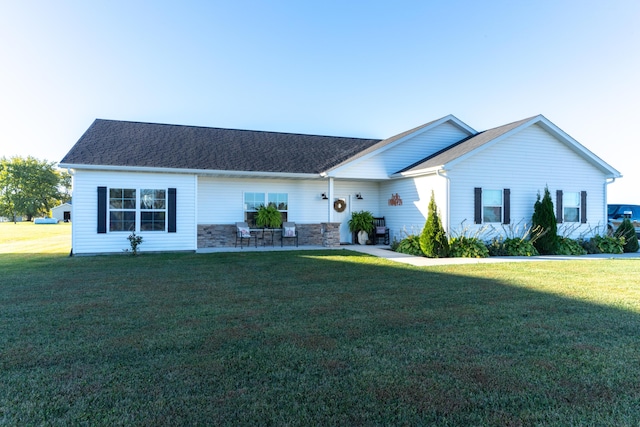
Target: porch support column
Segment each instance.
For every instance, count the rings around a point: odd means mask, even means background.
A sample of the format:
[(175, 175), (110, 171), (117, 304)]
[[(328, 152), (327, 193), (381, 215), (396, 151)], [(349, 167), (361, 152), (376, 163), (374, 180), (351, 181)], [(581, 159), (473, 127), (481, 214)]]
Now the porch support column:
[(334, 220), (333, 199), (334, 201), (334, 179), (333, 177), (329, 177), (328, 182), (328, 187), (327, 191), (328, 201), (327, 205), (328, 213), (328, 222), (332, 223)]

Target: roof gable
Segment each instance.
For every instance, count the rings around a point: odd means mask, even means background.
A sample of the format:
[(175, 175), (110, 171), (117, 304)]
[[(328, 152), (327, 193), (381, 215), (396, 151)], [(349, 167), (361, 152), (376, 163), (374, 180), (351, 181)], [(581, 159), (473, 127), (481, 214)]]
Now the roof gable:
[(453, 115), (449, 115), (436, 120), (434, 120), (381, 141), (356, 154), (352, 157), (331, 169), (334, 173), (341, 168), (380, 154), (424, 133), (434, 129), (446, 123), (448, 123), (459, 129), (464, 133), (471, 135), (476, 133), (476, 131)]
[(66, 167), (84, 166), (96, 167), (149, 168), (251, 172), (319, 174), (379, 142), (381, 140), (256, 131), (119, 121), (96, 119), (60, 163)]
[(423, 173), (428, 170), (439, 169), (448, 169), (467, 158), (495, 144), (500, 141), (529, 127), (538, 124), (560, 142), (564, 144), (581, 157), (598, 168), (604, 173), (612, 177), (621, 177), (620, 173), (568, 135), (543, 116), (538, 115), (478, 133), (460, 141), (402, 170), (396, 173), (402, 175), (413, 175)]

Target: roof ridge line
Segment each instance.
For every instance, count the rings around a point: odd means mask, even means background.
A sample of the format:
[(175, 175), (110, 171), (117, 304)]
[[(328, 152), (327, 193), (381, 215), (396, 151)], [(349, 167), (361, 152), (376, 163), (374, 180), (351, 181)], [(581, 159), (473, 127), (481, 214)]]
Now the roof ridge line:
[(214, 126), (194, 125), (177, 124), (169, 123), (150, 122), (131, 120), (103, 119), (97, 117), (94, 121), (115, 122), (148, 125), (188, 128), (213, 129), (219, 130), (245, 132), (262, 133), (277, 134), (297, 136), (308, 136), (324, 138), (335, 138), (354, 139), (372, 141), (382, 141), (385, 139), (377, 138), (356, 137), (332, 135), (322, 135), (310, 133), (274, 131), (250, 129), (230, 128)]

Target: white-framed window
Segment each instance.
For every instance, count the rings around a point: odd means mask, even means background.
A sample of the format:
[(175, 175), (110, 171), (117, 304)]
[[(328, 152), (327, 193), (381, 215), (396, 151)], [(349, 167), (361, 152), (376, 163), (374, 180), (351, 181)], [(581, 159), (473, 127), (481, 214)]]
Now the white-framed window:
[(580, 222), (581, 196), (581, 192), (563, 192), (562, 196), (563, 218), (564, 222)]
[(137, 193), (136, 189), (112, 188), (109, 191), (109, 231), (113, 232), (122, 231), (135, 231), (136, 221), (136, 199)]
[(288, 212), (288, 193), (268, 193), (267, 199), (269, 204), (274, 206), (281, 212)]
[(276, 207), (281, 213), (283, 222), (287, 221), (288, 215), (288, 193), (244, 192), (244, 218), (250, 227), (256, 227), (255, 216), (260, 206), (266, 206), (271, 205)]
[(482, 189), (482, 207), (483, 223), (501, 223), (503, 215), (503, 190), (492, 190)]
[(140, 189), (140, 231), (165, 231), (166, 227), (166, 210), (167, 206), (166, 199), (166, 190), (162, 189)]
[(108, 208), (109, 210), (109, 231), (112, 232), (166, 231), (167, 205), (167, 189), (144, 189), (110, 188), (108, 192), (109, 198)]

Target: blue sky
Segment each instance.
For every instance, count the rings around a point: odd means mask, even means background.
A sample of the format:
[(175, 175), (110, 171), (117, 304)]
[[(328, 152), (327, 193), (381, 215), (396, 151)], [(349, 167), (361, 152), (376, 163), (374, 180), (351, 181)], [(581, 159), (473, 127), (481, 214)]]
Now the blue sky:
[(58, 162), (96, 118), (375, 138), (385, 138), (451, 113), (479, 131), (538, 114), (546, 117), (625, 175), (609, 188), (609, 202), (640, 202), (636, 125), (640, 111), (640, 4), (637, 0), (435, 1), (181, 1), (5, 1), (0, 6), (0, 156), (27, 155)]

